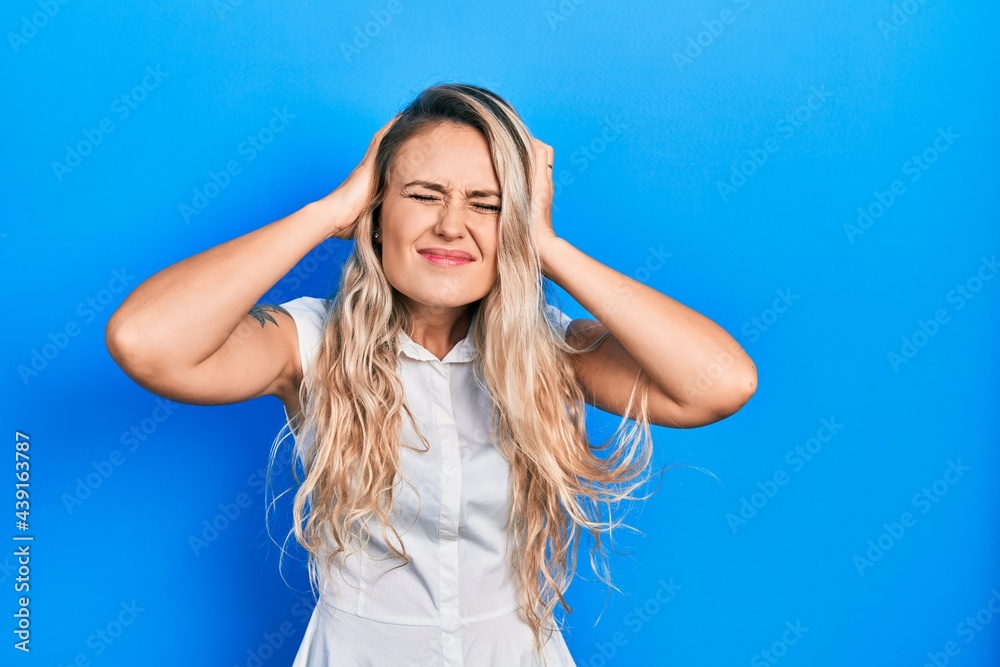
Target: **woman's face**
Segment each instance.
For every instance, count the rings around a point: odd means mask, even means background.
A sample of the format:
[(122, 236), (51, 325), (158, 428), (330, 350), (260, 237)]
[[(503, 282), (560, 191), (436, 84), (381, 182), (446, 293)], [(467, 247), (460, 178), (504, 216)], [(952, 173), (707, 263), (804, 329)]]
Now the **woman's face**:
[[(486, 140), (476, 129), (443, 121), (404, 142), (392, 163), (381, 208), (380, 221), (383, 271), (394, 288), (417, 304), (433, 307), (455, 307), (467, 305), (481, 299), (491, 290), (497, 279), (496, 261), (500, 200), (500, 189)], [(466, 259), (444, 257), (448, 250), (461, 255)]]

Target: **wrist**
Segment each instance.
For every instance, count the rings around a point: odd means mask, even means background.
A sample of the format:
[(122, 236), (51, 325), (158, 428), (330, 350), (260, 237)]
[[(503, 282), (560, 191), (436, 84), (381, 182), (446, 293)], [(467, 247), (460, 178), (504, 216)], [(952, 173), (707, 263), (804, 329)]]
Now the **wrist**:
[(556, 254), (568, 244), (565, 240), (552, 234), (553, 235), (545, 235), (539, 238), (539, 255), (542, 267), (543, 274), (550, 279)]
[(338, 237), (344, 229), (348, 227), (354, 222), (354, 218), (348, 219), (347, 208), (342, 202), (336, 190), (327, 195), (306, 205), (314, 210), (328, 238)]

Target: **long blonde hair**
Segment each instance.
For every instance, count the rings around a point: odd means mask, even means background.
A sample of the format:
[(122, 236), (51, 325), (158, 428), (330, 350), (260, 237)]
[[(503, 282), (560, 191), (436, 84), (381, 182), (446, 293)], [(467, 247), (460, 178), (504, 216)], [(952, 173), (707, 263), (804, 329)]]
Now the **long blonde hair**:
[[(292, 534), (308, 553), (310, 583), (316, 588), (322, 552), (328, 572), (336, 555), (346, 552), (352, 536), (367, 535), (368, 519), (375, 518), (386, 535), (394, 534), (402, 549), (389, 542), (395, 555), (410, 563), (402, 540), (389, 521), (398, 469), (399, 438), (404, 411), (426, 445), (406, 404), (397, 366), (397, 333), (408, 324), (407, 311), (383, 272), (379, 250), (371, 241), (393, 161), (407, 139), (431, 131), (443, 121), (475, 128), (486, 138), (502, 193), (497, 255), (498, 279), (489, 293), (480, 300), (472, 334), (479, 353), (472, 362), (475, 376), (489, 391), (493, 401), (492, 438), (510, 465), (508, 553), (520, 584), (520, 609), (541, 650), (543, 625), (551, 633), (556, 601), (572, 613), (563, 595), (574, 575), (580, 527), (592, 535), (591, 567), (610, 586), (600, 535), (620, 525), (620, 521), (602, 520), (601, 509), (634, 497), (631, 493), (647, 480), (653, 445), (647, 413), (648, 378), (637, 376), (621, 426), (605, 444), (591, 445), (586, 431), (584, 394), (575, 378), (572, 355), (577, 353), (546, 320), (544, 279), (531, 225), (532, 155), (529, 131), (509, 103), (488, 90), (465, 84), (442, 84), (427, 88), (409, 105), (382, 139), (375, 160), (372, 199), (357, 221), (354, 250), (343, 266), (340, 285), (327, 312), (318, 355), (299, 386), (300, 410), (292, 419), (295, 436), (293, 474), (299, 486), (294, 498)], [(280, 439), (271, 451), (272, 468)], [(621, 442), (611, 446), (621, 432)]]

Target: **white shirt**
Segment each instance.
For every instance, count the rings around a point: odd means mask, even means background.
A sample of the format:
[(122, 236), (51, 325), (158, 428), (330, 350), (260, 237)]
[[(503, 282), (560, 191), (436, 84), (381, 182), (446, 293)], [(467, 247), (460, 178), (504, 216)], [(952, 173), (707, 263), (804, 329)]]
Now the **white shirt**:
[[(416, 488), (397, 482), (391, 522), (401, 536), (411, 563), (395, 558), (373, 521), (367, 555), (338, 556), (328, 577), (322, 567), (319, 599), (292, 667), (405, 667), (418, 665), (428, 667), (576, 667), (561, 634), (557, 629), (545, 645), (544, 658), (533, 649), (531, 628), (518, 614), (518, 583), (505, 557), (510, 500), (507, 493), (509, 465), (490, 438), (491, 400), (487, 391), (474, 380), (471, 363), (477, 353), (470, 326), (467, 336), (440, 360), (400, 330), (398, 366), (406, 402), (430, 446), (426, 452), (404, 413), (399, 452), (400, 475)], [(282, 304), (296, 322), (302, 368), (306, 373), (318, 351), (328, 300), (304, 296)], [(549, 304), (546, 315), (564, 338), (571, 318)]]

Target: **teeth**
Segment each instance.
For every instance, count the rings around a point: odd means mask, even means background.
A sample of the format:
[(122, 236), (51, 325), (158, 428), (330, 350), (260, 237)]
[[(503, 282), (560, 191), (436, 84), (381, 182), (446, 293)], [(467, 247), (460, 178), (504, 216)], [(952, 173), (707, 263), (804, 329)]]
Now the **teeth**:
[(434, 261), (441, 261), (452, 264), (465, 263), (472, 261), (467, 258), (447, 256), (438, 255), (431, 253), (426, 253), (427, 256), (436, 260)]

